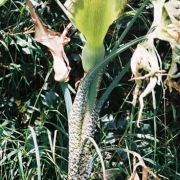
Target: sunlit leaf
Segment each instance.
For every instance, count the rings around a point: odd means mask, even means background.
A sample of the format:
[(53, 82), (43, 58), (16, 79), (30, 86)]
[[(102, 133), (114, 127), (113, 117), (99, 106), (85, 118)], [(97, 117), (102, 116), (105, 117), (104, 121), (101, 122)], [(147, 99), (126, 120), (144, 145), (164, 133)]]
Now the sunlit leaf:
[(106, 34), (109, 27), (115, 19), (119, 18), (118, 17), (122, 12), (127, 2), (127, 0), (102, 0), (104, 1), (98, 0), (85, 0), (87, 1), (81, 0), (77, 0), (72, 2), (72, 4), (67, 7), (70, 12), (71, 12), (73, 17), (72, 21), (76, 24), (77, 28), (83, 33), (87, 40), (87, 41), (90, 45), (97, 46), (101, 45), (103, 41), (105, 34)]
[(0, 7), (4, 5), (8, 0), (0, 0)]

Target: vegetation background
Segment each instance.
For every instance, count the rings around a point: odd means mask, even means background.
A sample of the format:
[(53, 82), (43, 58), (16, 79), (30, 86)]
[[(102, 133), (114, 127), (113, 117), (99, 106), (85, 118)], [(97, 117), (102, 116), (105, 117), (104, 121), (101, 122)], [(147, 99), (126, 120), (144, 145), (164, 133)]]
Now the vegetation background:
[[(0, 179), (4, 180), (15, 179), (35, 179), (41, 167), (41, 175), (42, 179), (65, 179), (67, 175), (68, 155), (68, 126), (66, 110), (62, 89), (58, 83), (54, 81), (54, 76), (52, 68), (52, 58), (47, 49), (34, 41), (33, 36), (33, 25), (29, 13), (26, 8), (24, 0), (9, 0), (6, 4), (0, 7)], [(98, 126), (95, 138), (98, 145), (101, 150), (108, 174), (115, 179), (126, 179), (130, 176), (132, 169), (132, 163), (128, 154), (123, 151), (123, 148), (135, 151), (141, 155), (148, 166), (154, 172), (162, 179), (180, 179), (180, 110), (180, 95), (174, 89), (172, 93), (165, 91), (165, 99), (163, 96), (163, 91), (162, 87), (156, 87), (157, 109), (155, 113), (152, 107), (152, 101), (151, 96), (148, 96), (145, 101), (144, 117), (147, 117), (139, 129), (135, 123), (131, 124), (129, 122), (131, 111), (132, 94), (134, 86), (134, 81), (128, 81), (131, 77), (130, 69), (106, 101), (100, 115), (101, 120)], [(70, 35), (71, 41), (65, 48), (66, 53), (70, 61), (71, 70), (69, 85), (72, 97), (75, 97), (76, 90), (75, 84), (83, 75), (83, 71), (80, 59), (81, 49), (82, 43), (77, 32), (73, 31)], [(57, 4), (53, 0), (45, 1), (36, 0), (35, 3), (38, 14), (49, 27), (59, 32), (63, 31), (64, 27), (68, 24), (68, 20)], [(109, 52), (127, 25), (143, 2), (140, 0), (131, 0), (125, 11), (125, 15), (116, 21), (110, 28), (105, 40), (106, 51)], [(107, 89), (118, 73), (131, 58), (135, 46), (120, 55), (112, 62), (108, 66), (104, 75), (100, 91), (100, 96)], [(149, 2), (125, 38), (124, 43), (130, 41), (147, 33), (152, 21), (152, 6)], [(171, 51), (168, 43), (156, 41), (157, 47), (163, 60), (163, 67), (168, 70)], [(100, 179), (102, 174), (100, 162), (96, 155), (92, 164), (93, 168), (92, 179)], [(136, 106), (134, 123), (137, 117), (138, 106)]]

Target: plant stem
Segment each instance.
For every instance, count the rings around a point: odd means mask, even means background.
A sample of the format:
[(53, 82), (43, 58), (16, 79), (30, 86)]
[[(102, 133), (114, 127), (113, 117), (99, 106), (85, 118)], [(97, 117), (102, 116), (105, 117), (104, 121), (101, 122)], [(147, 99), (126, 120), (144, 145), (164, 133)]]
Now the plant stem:
[(67, 112), (67, 116), (69, 117), (70, 112), (72, 108), (72, 101), (70, 93), (68, 88), (68, 84), (66, 83), (60, 83), (60, 86), (63, 92), (65, 101), (66, 108)]
[[(79, 175), (79, 170), (81, 155), (82, 155), (81, 150), (82, 143), (84, 140), (85, 135), (89, 137), (93, 137), (96, 124), (98, 116), (98, 114), (94, 111), (90, 113), (88, 111), (89, 107), (88, 106), (88, 94), (90, 86), (97, 74), (101, 72), (101, 70), (105, 68), (108, 63), (115, 57), (133, 45), (144, 39), (144, 37), (142, 37), (124, 45), (123, 45), (118, 49), (113, 52), (104, 60), (99, 62), (95, 68), (94, 68), (86, 75), (78, 89), (73, 105), (72, 109), (69, 116), (69, 160), (68, 175), (68, 179), (70, 180), (74, 180), (78, 179)], [(82, 135), (82, 132), (86, 132), (84, 133)], [(98, 75), (100, 78), (100, 74)], [(87, 118), (85, 121), (85, 117)], [(83, 131), (81, 130), (84, 129)]]

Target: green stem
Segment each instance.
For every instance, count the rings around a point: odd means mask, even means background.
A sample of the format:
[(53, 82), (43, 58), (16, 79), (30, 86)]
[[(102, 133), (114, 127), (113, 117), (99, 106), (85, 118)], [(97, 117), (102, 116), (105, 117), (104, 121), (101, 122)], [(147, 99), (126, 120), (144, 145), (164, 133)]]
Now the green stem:
[(70, 112), (72, 108), (72, 101), (70, 93), (68, 88), (68, 84), (66, 83), (60, 83), (60, 85), (64, 95), (65, 102), (67, 113), (68, 118), (70, 113)]
[(82, 62), (83, 68), (85, 72), (86, 73), (87, 73), (96, 66), (96, 64), (104, 59), (105, 49), (103, 44), (102, 44), (97, 47), (95, 47), (87, 43), (86, 43), (83, 49), (82, 54)]
[[(87, 73), (96, 66), (96, 64), (104, 59), (105, 51), (104, 45), (102, 44), (97, 47), (95, 47), (87, 43), (86, 43), (83, 49), (82, 54), (82, 62), (83, 68), (85, 72), (86, 73)], [(101, 77), (98, 76), (100, 75), (96, 75), (93, 79), (90, 85), (88, 95), (88, 100), (90, 112), (94, 109), (95, 101), (96, 103), (96, 98), (99, 87), (100, 81), (101, 81)]]
[(93, 81), (99, 71), (105, 68), (112, 59), (133, 45), (145, 39), (144, 37), (141, 37), (126, 44), (121, 46), (121, 47), (113, 52), (107, 57), (106, 56), (105, 60), (101, 61), (88, 73), (87, 74), (83, 80), (82, 83), (78, 89), (78, 91), (75, 98), (72, 109), (70, 113), (69, 120), (69, 159), (68, 178), (69, 180), (73, 180), (78, 179), (79, 173), (80, 172), (78, 172), (81, 153), (82, 137), (82, 128), (84, 128), (84, 131), (89, 130), (83, 134), (86, 134), (84, 135), (90, 134), (90, 138), (91, 136), (92, 138), (91, 133), (93, 134), (92, 127), (89, 125), (91, 124), (89, 120), (88, 119), (91, 118), (95, 120), (96, 120), (98, 116), (96, 112), (92, 113), (87, 116), (87, 121), (88, 123), (87, 125), (83, 123), (86, 112), (88, 107), (87, 104), (88, 93), (91, 82)]

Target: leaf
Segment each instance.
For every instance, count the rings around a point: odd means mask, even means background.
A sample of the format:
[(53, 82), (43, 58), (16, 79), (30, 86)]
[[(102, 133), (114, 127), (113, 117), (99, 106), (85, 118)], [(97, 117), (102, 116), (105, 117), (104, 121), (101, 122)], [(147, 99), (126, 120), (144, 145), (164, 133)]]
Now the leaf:
[(70, 92), (68, 88), (67, 83), (61, 83), (61, 88), (63, 92), (65, 101), (66, 109), (68, 117), (70, 113), (72, 108), (72, 100)]
[(4, 5), (8, 0), (0, 0), (0, 7)]
[[(114, 20), (118, 18), (118, 16), (123, 13), (122, 12), (127, 2), (127, 0), (102, 0), (104, 1), (96, 0), (85, 0), (87, 1), (81, 0), (67, 0), (65, 4), (64, 4), (71, 15), (69, 18), (70, 18), (72, 22), (76, 25), (77, 29), (85, 36), (87, 42), (86, 43), (83, 49), (82, 54), (82, 63), (85, 73), (89, 72), (98, 62), (104, 59), (105, 49), (103, 44), (104, 38), (110, 25), (112, 24)], [(93, 92), (93, 91), (95, 83), (92, 86), (89, 97), (93, 100), (96, 93)], [(90, 100), (90, 104), (91, 104), (91, 100)]]
[(22, 48), (23, 52), (26, 54), (30, 55), (31, 53), (30, 48), (28, 47), (24, 47), (26, 48)]
[(30, 0), (26, 0), (26, 3), (29, 8), (30, 13), (34, 24), (35, 24), (35, 40), (45, 46), (48, 47), (53, 57), (54, 61), (53, 66), (55, 73), (55, 80), (61, 82), (67, 82), (69, 79), (69, 71), (70, 73), (69, 61), (64, 51), (64, 45), (66, 45), (70, 40), (69, 38), (64, 35), (66, 35), (65, 33), (61, 34), (57, 32), (53, 31), (48, 28), (46, 24), (43, 23), (34, 10)]
[(127, 2), (127, 0), (102, 0), (104, 1), (96, 0), (85, 0), (87, 1), (82, 0), (70, 1), (69, 0), (66, 2), (67, 8), (72, 14), (72, 20), (75, 24), (79, 30), (79, 31), (83, 33), (86, 38), (87, 42), (92, 46), (98, 47), (98, 46), (102, 44), (105, 36), (109, 27), (115, 19), (119, 18), (118, 17), (122, 12)]
[(58, 94), (55, 93), (55, 92), (49, 91), (51, 92), (47, 92), (45, 95), (45, 99), (46, 103), (50, 106), (52, 106), (56, 103), (58, 98)]
[[(119, 48), (111, 52), (104, 60), (105, 61), (101, 61), (86, 75), (78, 89), (76, 96), (76, 97), (82, 96), (81, 99), (85, 99), (86, 97), (86, 95), (89, 89), (89, 87), (95, 77), (99, 72), (99, 71), (107, 66), (115, 57), (129, 48), (134, 45), (141, 41), (145, 40), (145, 37), (140, 37), (126, 44), (121, 45)], [(99, 103), (100, 108), (102, 104), (101, 102), (100, 102)], [(74, 102), (75, 104), (76, 100), (76, 98)], [(83, 93), (83, 97), (82, 95), (82, 91)], [(104, 97), (103, 100), (104, 102)], [(128, 65), (127, 66), (128, 68)]]
[(100, 111), (103, 105), (108, 97), (115, 87), (117, 87), (117, 86), (119, 82), (124, 76), (129, 69), (130, 65), (128, 62), (125, 67), (121, 70), (112, 82), (106, 90), (97, 103), (96, 108)]
[(173, 88), (180, 93), (180, 83), (179, 85), (177, 81), (176, 83), (176, 81), (171, 79), (167, 79), (165, 82), (167, 87), (168, 85), (170, 92), (172, 92), (172, 88)]
[(179, 43), (179, 33), (180, 25), (179, 21), (180, 11), (179, 1), (177, 0), (171, 0), (165, 3), (165, 0), (155, 0), (154, 2), (153, 0), (154, 12), (154, 18), (153, 23), (155, 27), (156, 25), (155, 31), (151, 33), (154, 37), (152, 38), (156, 38), (167, 41), (171, 44), (174, 44), (172, 45)]
[(34, 131), (33, 127), (29, 126), (30, 132), (31, 130), (31, 134), (34, 144), (35, 153), (36, 157), (37, 169), (37, 177), (38, 175), (37, 179), (40, 180), (41, 180), (41, 168), (40, 155), (39, 148), (37, 142), (36, 132)]

